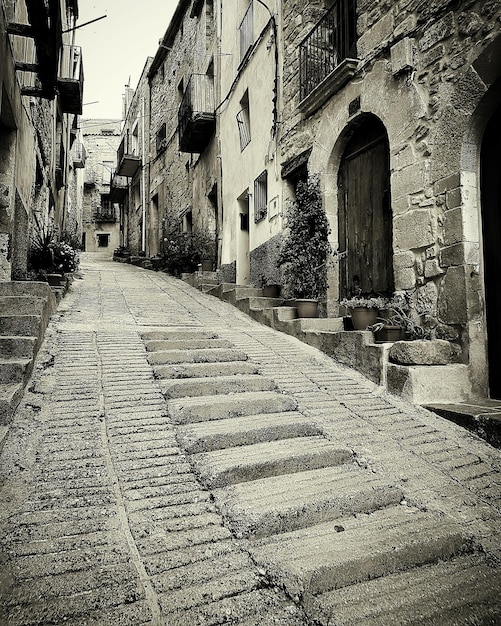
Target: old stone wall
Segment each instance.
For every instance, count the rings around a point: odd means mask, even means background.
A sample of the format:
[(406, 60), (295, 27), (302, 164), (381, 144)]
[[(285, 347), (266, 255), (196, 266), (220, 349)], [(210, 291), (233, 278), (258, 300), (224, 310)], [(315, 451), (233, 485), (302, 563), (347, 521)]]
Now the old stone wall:
[[(150, 154), (150, 197), (158, 198), (158, 224), (164, 218), (177, 221), (186, 229), (206, 233), (215, 239), (217, 227), (217, 218), (211, 194), (217, 193), (218, 165), (216, 154), (217, 145), (213, 139), (201, 154), (181, 152), (179, 148), (178, 113), (182, 100), (192, 74), (212, 74), (211, 64), (215, 47), (212, 2), (206, 2), (198, 15), (190, 17), (189, 6), (182, 19), (182, 25), (178, 28), (170, 50), (166, 51), (163, 60), (150, 79), (151, 117), (149, 150)], [(160, 132), (166, 138), (159, 144), (157, 137)]]

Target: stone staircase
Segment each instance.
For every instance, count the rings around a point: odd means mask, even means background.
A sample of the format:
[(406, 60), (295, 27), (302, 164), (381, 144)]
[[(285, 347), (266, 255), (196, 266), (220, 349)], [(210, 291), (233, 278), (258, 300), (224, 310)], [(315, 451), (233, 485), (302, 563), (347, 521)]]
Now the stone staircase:
[[(391, 343), (376, 343), (373, 332), (345, 330), (343, 318), (298, 318), (296, 308), (280, 298), (263, 298), (261, 289), (232, 283), (218, 283), (217, 272), (197, 272), (183, 275), (183, 280), (197, 289), (230, 303), (260, 323), (294, 336), (305, 343), (315, 347), (342, 364), (354, 368), (373, 382), (382, 386), (390, 392), (416, 404), (431, 405), (438, 403), (461, 403), (471, 398), (471, 387), (467, 365), (457, 362), (422, 364), (414, 363), (406, 364), (393, 362), (390, 357)], [(438, 342), (427, 342), (428, 346)]]
[(177, 439), (202, 483), (211, 491), (217, 507), (234, 535), (244, 541), (251, 556), (269, 582), (280, 587), (305, 610), (309, 622), (321, 625), (416, 625), (491, 624), (499, 616), (501, 576), (456, 522), (440, 512), (414, 507), (403, 489), (358, 462), (354, 451), (328, 439), (322, 430), (299, 411), (295, 398), (279, 391), (272, 379), (262, 376), (246, 354), (213, 334), (196, 330), (172, 331), (158, 329), (141, 335), (167, 402), (169, 415), (177, 428)]
[(10, 420), (23, 394), (24, 389), (32, 371), (35, 357), (40, 346), (50, 317), (56, 309), (56, 297), (50, 286), (43, 282), (10, 282), (0, 282), (0, 448), (5, 437)]

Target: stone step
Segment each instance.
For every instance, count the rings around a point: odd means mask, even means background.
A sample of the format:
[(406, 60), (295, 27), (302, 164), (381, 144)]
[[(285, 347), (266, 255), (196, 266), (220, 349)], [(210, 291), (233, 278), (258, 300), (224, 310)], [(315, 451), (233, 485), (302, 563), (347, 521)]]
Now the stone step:
[(11, 383), (9, 384), (0, 384), (0, 424), (6, 424), (11, 421), (12, 416), (18, 405), (22, 397), (24, 390), (24, 383)]
[(153, 365), (184, 363), (204, 363), (240, 361), (244, 361), (248, 358), (245, 352), (239, 350), (220, 348), (206, 349), (172, 350), (153, 352), (148, 355), (148, 361)]
[(326, 522), (344, 516), (360, 513), (368, 513), (401, 502), (403, 498), (403, 491), (376, 474), (368, 473), (355, 464), (344, 465), (299, 472), (285, 476), (281, 475), (233, 485), (227, 488), (213, 491), (218, 508), (229, 521), (231, 529), (238, 535), (260, 537), (286, 532)]
[(249, 287), (234, 287), (233, 289), (227, 290), (223, 290), (220, 298), (234, 304), (239, 300), (253, 296), (262, 296), (262, 290), (257, 288)]
[(19, 359), (11, 358), (4, 359), (0, 358), (0, 384), (19, 383), (26, 380), (29, 374), (30, 368), (32, 361), (31, 359)]
[(42, 330), (42, 315), (0, 315), (0, 335), (7, 336), (17, 335), (22, 336), (33, 336), (38, 337)]
[(246, 446), (242, 446), (193, 455), (191, 459), (197, 473), (205, 485), (210, 488), (221, 487), (232, 484), (256, 480), (267, 477), (293, 473), (334, 465), (342, 464), (351, 458), (351, 451), (331, 443), (323, 437), (313, 436), (259, 443)]
[(185, 363), (170, 365), (160, 365), (154, 367), (155, 377), (162, 379), (179, 379), (198, 378), (244, 374), (257, 374), (259, 370), (257, 366), (247, 361), (231, 361), (233, 362), (209, 363), (197, 363), (189, 364)]
[(230, 418), (234, 417), (276, 412), (293, 411), (297, 408), (297, 401), (290, 396), (275, 392), (266, 391), (262, 392), (248, 392), (231, 395), (188, 398), (169, 400), (168, 405), (169, 413), (174, 423), (179, 424), (185, 424)]
[(10, 357), (19, 358), (33, 358), (36, 349), (37, 339), (36, 337), (11, 336), (0, 336), (0, 358)]
[(248, 392), (270, 391), (276, 388), (275, 380), (256, 374), (249, 375), (218, 376), (211, 378), (207, 377), (187, 379), (178, 379), (160, 382), (160, 387), (163, 394), (166, 398), (174, 398), (206, 396), (229, 394)]
[(471, 550), (470, 542), (463, 534), (460, 527), (447, 517), (429, 511), (423, 512), (414, 508), (400, 505), (379, 510), (369, 514), (360, 514), (258, 540), (249, 546), (251, 553), (257, 564), (266, 568), (274, 583), (284, 587), (289, 595), (294, 596), (306, 593), (315, 595), (439, 560), (447, 560), (456, 555)]
[(157, 351), (180, 350), (206, 349), (217, 348), (234, 348), (233, 344), (229, 341), (222, 339), (184, 338), (186, 339), (159, 340), (145, 341), (145, 344), (147, 351), (152, 352)]
[(141, 335), (141, 339), (145, 341), (168, 340), (184, 340), (188, 338), (199, 339), (211, 339), (216, 338), (218, 334), (202, 330), (189, 328), (177, 329), (165, 329), (142, 332)]
[(0, 296), (12, 296), (27, 295), (42, 298), (52, 299), (53, 297), (49, 286), (47, 282), (37, 281), (0, 281)]
[(485, 563), (484, 559), (478, 555), (460, 556), (451, 561), (422, 566), (405, 572), (393, 574), (326, 593), (310, 598), (307, 603), (307, 615), (317, 624), (324, 626), (334, 623), (340, 626), (400, 626), (404, 624), (408, 626), (456, 626), (460, 624), (497, 624), (501, 614), (501, 570)]
[(0, 315), (17, 315), (42, 314), (44, 308), (46, 304), (46, 300), (42, 298), (34, 296), (13, 295), (11, 296), (0, 296)]
[(265, 297), (261, 296), (252, 296), (238, 301), (237, 305), (239, 309), (240, 308), (251, 310), (258, 310), (277, 307), (284, 305), (284, 299), (278, 298)]
[(185, 451), (190, 454), (210, 451), (239, 446), (245, 446), (257, 443), (299, 437), (305, 437), (322, 434), (320, 429), (307, 418), (300, 413), (293, 411), (275, 413), (266, 413), (195, 423), (179, 427), (177, 433), (178, 441)]

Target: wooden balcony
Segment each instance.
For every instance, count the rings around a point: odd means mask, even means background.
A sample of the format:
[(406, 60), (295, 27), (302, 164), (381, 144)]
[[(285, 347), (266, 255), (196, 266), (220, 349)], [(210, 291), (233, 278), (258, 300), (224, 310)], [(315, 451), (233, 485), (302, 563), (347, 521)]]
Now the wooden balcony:
[(81, 47), (69, 45), (63, 45), (60, 67), (61, 67), (57, 84), (63, 113), (68, 113), (81, 115), (83, 102), (83, 82), (84, 78)]
[(179, 149), (183, 152), (201, 153), (207, 146), (215, 130), (214, 84), (212, 75), (193, 74), (189, 81), (178, 112), (179, 142)]
[(110, 201), (112, 202), (119, 203), (123, 202), (126, 197), (128, 193), (128, 179), (124, 176), (120, 176), (115, 173), (111, 178), (110, 187)]
[(116, 175), (120, 176), (124, 176), (129, 178), (134, 177), (140, 168), (142, 163), (141, 157), (135, 153), (132, 147), (132, 140), (128, 131), (122, 139), (117, 152), (117, 164)]

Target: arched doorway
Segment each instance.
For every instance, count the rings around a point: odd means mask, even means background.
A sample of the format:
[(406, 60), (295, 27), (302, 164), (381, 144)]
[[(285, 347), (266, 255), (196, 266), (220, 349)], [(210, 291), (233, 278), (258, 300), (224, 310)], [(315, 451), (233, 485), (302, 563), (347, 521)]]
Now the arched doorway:
[(349, 297), (358, 293), (369, 294), (381, 294), (390, 293), (394, 290), (392, 239), (392, 215), (390, 193), (389, 145), (385, 126), (374, 116), (368, 116), (357, 128), (345, 147), (340, 166), (338, 183), (339, 195), (339, 263), (340, 297)]
[(501, 306), (501, 291), (500, 287), (501, 265), (501, 256), (499, 248), (501, 240), (501, 172), (499, 156), (499, 148), (501, 140), (501, 104), (499, 104), (490, 119), (484, 132), (481, 148), (480, 165), (480, 178), (482, 217), (485, 296), (488, 344), (489, 389), (491, 398), (501, 399), (501, 326), (499, 322)]

